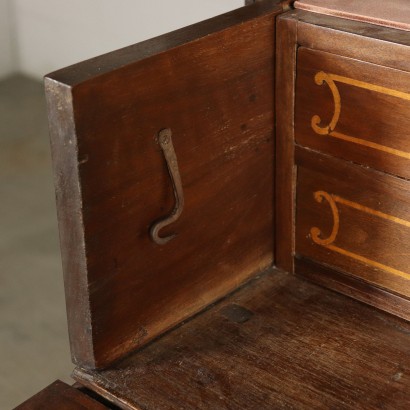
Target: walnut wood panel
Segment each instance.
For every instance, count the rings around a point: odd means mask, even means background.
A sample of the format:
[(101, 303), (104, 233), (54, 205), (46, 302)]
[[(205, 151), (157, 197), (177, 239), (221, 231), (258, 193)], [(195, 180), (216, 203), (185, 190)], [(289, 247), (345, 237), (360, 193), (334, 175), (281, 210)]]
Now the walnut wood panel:
[(173, 409), (358, 409), (408, 409), (410, 405), (410, 327), (408, 323), (341, 295), (306, 282), (292, 275), (274, 271), (249, 284), (222, 302), (108, 370), (100, 372), (75, 371), (75, 377), (110, 397), (122, 397), (124, 409), (168, 410)]
[(61, 381), (57, 381), (52, 384), (16, 408), (15, 410), (107, 410), (113, 407), (107, 407), (84, 394), (75, 388), (67, 385)]
[(410, 183), (406, 181), (329, 157), (323, 157), (310, 151), (298, 149), (297, 154), (298, 171), (297, 192), (296, 243), (296, 253), (318, 262), (335, 267), (374, 284), (408, 297), (410, 296), (410, 274), (409, 267), (410, 244), (408, 240), (410, 231)]
[(358, 21), (362, 21), (378, 25), (382, 25), (388, 27), (397, 28), (408, 31), (410, 30), (410, 6), (407, 0), (398, 0), (381, 2), (378, 0), (369, 0), (365, 2), (356, 1), (334, 0), (302, 0), (297, 0), (294, 7), (316, 13), (332, 15)]
[(328, 52), (389, 67), (410, 71), (410, 62), (409, 58), (410, 52), (410, 41), (409, 34), (403, 31), (350, 20), (311, 13), (300, 10), (296, 10), (291, 13), (287, 13), (290, 17), (298, 21), (298, 44), (305, 47)]
[[(222, 296), (273, 263), (273, 190), (274, 138), (273, 134), (275, 17), (283, 8), (274, 1), (265, 1), (140, 45), (121, 50), (49, 75), (46, 79), (66, 287), (70, 333), (74, 361), (84, 367), (102, 367), (145, 343)], [(155, 137), (162, 128), (171, 128), (185, 197), (185, 207), (179, 220), (161, 231), (161, 236), (178, 235), (165, 245), (158, 245), (150, 239), (149, 231), (154, 221), (170, 213), (174, 205), (173, 192), (165, 161)]]
[(405, 72), (305, 48), (299, 48), (298, 61), (296, 95), (295, 136), (297, 143), (326, 153), (403, 177), (410, 178), (410, 140), (407, 133), (410, 128), (410, 73)]

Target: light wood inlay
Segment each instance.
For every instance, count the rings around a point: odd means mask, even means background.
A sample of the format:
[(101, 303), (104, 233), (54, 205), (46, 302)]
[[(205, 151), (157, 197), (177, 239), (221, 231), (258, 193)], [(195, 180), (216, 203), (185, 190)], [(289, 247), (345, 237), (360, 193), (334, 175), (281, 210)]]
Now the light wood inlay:
[(369, 214), (377, 216), (381, 218), (386, 219), (405, 226), (410, 228), (410, 222), (406, 220), (378, 211), (355, 202), (347, 200), (336, 195), (331, 195), (334, 200), (334, 201), (348, 206), (357, 210), (365, 212)]
[(370, 259), (363, 256), (346, 250), (334, 245), (327, 245), (326, 247), (331, 250), (338, 253), (356, 260), (373, 267), (378, 268), (393, 274), (404, 278), (410, 280), (410, 274), (396, 269), (389, 266)]
[(405, 226), (410, 228), (410, 221), (405, 220), (373, 209), (352, 201), (348, 200), (336, 195), (330, 194), (324, 191), (318, 191), (314, 193), (314, 198), (318, 203), (322, 203), (325, 198), (331, 207), (333, 218), (333, 226), (331, 235), (325, 239), (321, 238), (323, 232), (317, 227), (313, 227), (310, 232), (312, 240), (315, 244), (326, 247), (328, 249), (366, 264), (371, 266), (388, 272), (406, 279), (410, 279), (410, 273), (405, 272), (365, 257), (356, 253), (349, 251), (335, 245), (334, 242), (336, 241), (340, 226), (340, 220), (339, 211), (336, 204), (339, 203), (352, 208)]
[(320, 116), (316, 115), (312, 117), (311, 124), (313, 130), (320, 135), (326, 135), (346, 141), (361, 145), (394, 155), (408, 159), (410, 159), (410, 153), (360, 138), (349, 136), (339, 132), (335, 131), (338, 122), (341, 114), (342, 106), (340, 94), (336, 84), (336, 82), (347, 84), (356, 87), (380, 93), (405, 100), (410, 101), (410, 94), (408, 93), (373, 84), (334, 74), (330, 74), (320, 71), (315, 76), (315, 83), (322, 86), (325, 82), (329, 87), (332, 93), (334, 101), (334, 113), (331, 122), (327, 125), (323, 127), (320, 126), (321, 120)]
[(334, 222), (332, 232), (330, 236), (326, 239), (320, 238), (321, 234), (321, 230), (315, 226), (311, 230), (312, 239), (315, 243), (320, 245), (325, 246), (332, 244), (336, 239), (339, 229), (340, 221), (338, 209), (333, 196), (324, 191), (318, 191), (314, 193), (315, 200), (320, 203), (325, 199), (327, 200), (331, 208), (333, 216), (333, 220)]

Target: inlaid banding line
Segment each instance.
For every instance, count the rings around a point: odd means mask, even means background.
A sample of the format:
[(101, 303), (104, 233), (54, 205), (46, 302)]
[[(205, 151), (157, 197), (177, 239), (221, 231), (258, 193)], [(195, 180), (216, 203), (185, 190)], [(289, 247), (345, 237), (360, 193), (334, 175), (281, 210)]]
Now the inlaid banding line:
[(327, 74), (333, 81), (350, 85), (360, 88), (369, 90), (377, 92), (383, 94), (391, 96), (410, 101), (410, 93), (403, 92), (398, 90), (376, 85), (370, 83), (357, 80), (347, 77), (341, 76), (334, 74)]
[(356, 260), (376, 268), (381, 269), (390, 273), (397, 276), (410, 280), (410, 274), (391, 267), (387, 265), (378, 262), (341, 248), (334, 245), (327, 245), (326, 248), (338, 253)]
[(311, 228), (310, 232), (312, 240), (315, 244), (322, 246), (328, 249), (358, 261), (375, 268), (381, 269), (392, 274), (410, 280), (410, 274), (352, 252), (349, 251), (334, 245), (338, 235), (340, 226), (340, 220), (339, 211), (336, 204), (338, 203), (352, 208), (378, 217), (410, 228), (410, 222), (406, 220), (387, 214), (348, 200), (336, 195), (330, 194), (324, 191), (318, 191), (313, 194), (315, 199), (318, 203), (322, 203), (324, 198), (328, 202), (331, 208), (333, 216), (333, 226), (331, 235), (327, 239), (321, 238), (322, 234), (320, 228), (316, 227)]
[(355, 143), (364, 146), (381, 151), (397, 156), (405, 158), (410, 160), (410, 153), (376, 143), (366, 140), (359, 138), (348, 136), (344, 134), (335, 131), (331, 131), (328, 135), (332, 137), (340, 139), (346, 141)]
[(339, 132), (334, 131), (340, 118), (342, 106), (340, 94), (336, 84), (337, 82), (376, 92), (398, 98), (403, 100), (410, 101), (410, 93), (408, 93), (386, 87), (380, 86), (346, 77), (327, 73), (320, 71), (315, 76), (315, 82), (318, 86), (326, 83), (329, 87), (332, 93), (334, 101), (334, 113), (329, 125), (320, 127), (321, 119), (318, 115), (313, 115), (311, 122), (312, 129), (319, 135), (327, 135), (345, 141), (368, 147), (369, 148), (407, 159), (410, 159), (410, 153), (360, 138), (349, 136)]
[(386, 219), (410, 228), (410, 221), (399, 218), (392, 215), (381, 212), (352, 201), (347, 200), (339, 196), (335, 195), (331, 195), (335, 202), (339, 203), (369, 214), (385, 219)]

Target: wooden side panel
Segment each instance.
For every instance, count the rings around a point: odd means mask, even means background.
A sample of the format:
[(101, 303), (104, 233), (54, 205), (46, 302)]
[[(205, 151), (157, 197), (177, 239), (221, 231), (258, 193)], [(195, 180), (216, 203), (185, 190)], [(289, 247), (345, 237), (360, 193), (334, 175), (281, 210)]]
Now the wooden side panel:
[[(132, 350), (142, 345), (229, 292), (258, 272), (273, 264), (274, 95), (275, 16), (283, 9), (276, 1), (265, 1), (169, 35), (52, 74), (46, 80), (49, 102), (58, 205), (63, 247), (70, 329), (74, 360), (83, 367), (103, 367)], [(185, 206), (180, 219), (161, 231), (161, 236), (178, 235), (164, 246), (151, 241), (149, 231), (155, 221), (171, 213), (174, 205), (173, 189), (163, 155), (157, 141), (158, 133), (163, 128), (171, 128), (185, 199)]]
[(410, 232), (410, 183), (406, 181), (328, 157), (324, 157), (309, 151), (299, 149), (297, 157), (298, 169), (297, 196), (296, 253), (310, 259), (341, 270), (363, 279), (368, 282), (384, 288), (406, 297), (410, 297), (410, 243), (408, 239)]
[(410, 125), (410, 73), (392, 69), (323, 52), (301, 48), (298, 53), (298, 60), (296, 97), (295, 133), (297, 143), (332, 155), (406, 178), (410, 179), (410, 140), (407, 135)]

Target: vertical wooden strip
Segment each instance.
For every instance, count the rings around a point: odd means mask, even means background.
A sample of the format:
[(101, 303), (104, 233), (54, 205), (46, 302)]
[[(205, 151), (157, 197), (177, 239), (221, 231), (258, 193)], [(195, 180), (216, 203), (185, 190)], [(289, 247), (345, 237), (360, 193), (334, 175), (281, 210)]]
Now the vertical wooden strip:
[(294, 95), (296, 75), (297, 25), (297, 21), (287, 16), (279, 17), (277, 23), (277, 50), (276, 73), (276, 179), (275, 199), (276, 203), (275, 230), (276, 244), (275, 261), (277, 267), (290, 272), (294, 271), (293, 254), (294, 256), (295, 195), (296, 168), (294, 162)]
[(79, 184), (78, 155), (78, 150), (74, 118), (72, 88), (46, 77), (45, 85), (49, 119), (49, 125), (53, 163), (53, 168), (60, 236), (60, 242), (63, 266), (70, 344), (73, 362), (86, 367), (95, 367), (94, 358), (91, 319), (88, 286), (87, 267), (83, 226), (81, 188)]

